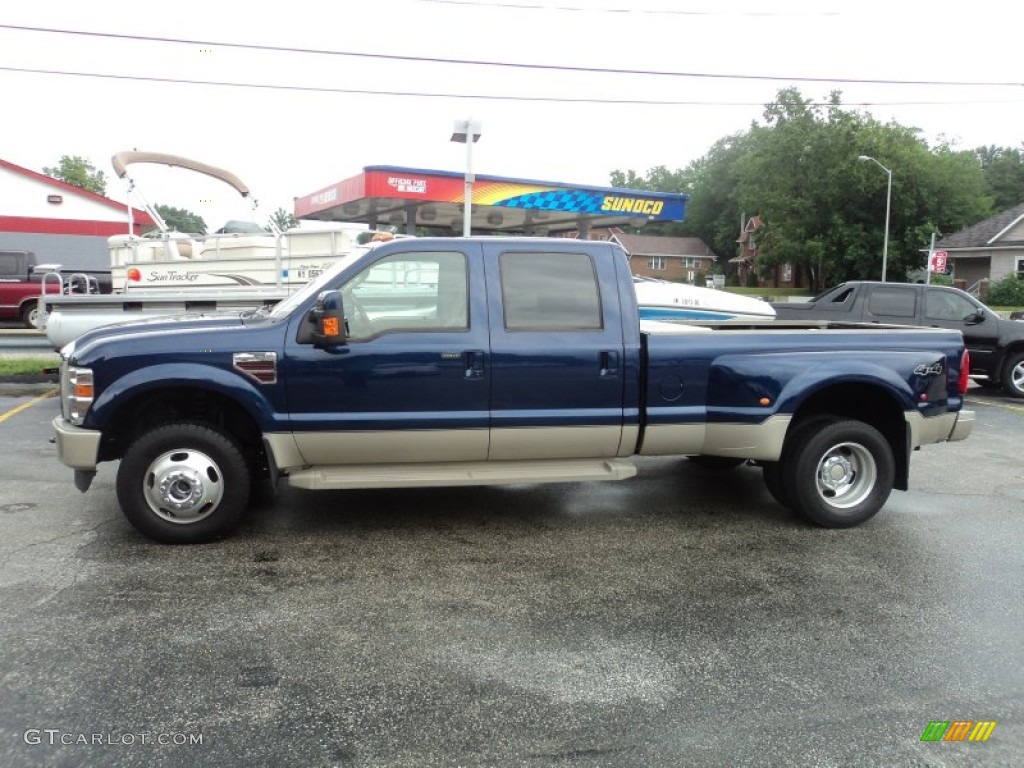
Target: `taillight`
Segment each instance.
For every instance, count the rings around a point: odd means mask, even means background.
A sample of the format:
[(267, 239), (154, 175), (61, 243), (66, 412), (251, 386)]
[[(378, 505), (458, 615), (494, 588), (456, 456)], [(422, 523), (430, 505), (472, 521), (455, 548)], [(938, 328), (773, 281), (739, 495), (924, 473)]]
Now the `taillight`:
[(967, 349), (964, 349), (961, 358), (958, 385), (959, 391), (961, 395), (965, 395), (968, 389), (970, 368), (970, 357)]

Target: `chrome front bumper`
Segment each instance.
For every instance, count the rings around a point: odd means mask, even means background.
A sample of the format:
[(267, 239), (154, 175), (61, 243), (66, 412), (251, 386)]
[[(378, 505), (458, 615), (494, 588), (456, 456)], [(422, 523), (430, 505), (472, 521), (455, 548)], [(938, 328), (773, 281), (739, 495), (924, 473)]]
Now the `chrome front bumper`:
[(56, 416), (52, 422), (56, 440), (58, 459), (65, 465), (76, 470), (94, 471), (96, 467), (101, 437), (101, 433), (95, 430), (85, 429), (72, 425), (61, 416)]

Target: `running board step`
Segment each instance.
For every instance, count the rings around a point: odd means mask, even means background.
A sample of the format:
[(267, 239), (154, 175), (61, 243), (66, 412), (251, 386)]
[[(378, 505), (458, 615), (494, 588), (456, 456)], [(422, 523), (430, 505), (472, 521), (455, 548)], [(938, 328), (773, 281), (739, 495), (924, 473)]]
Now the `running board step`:
[(638, 469), (626, 459), (575, 459), (569, 460), (518, 461), (379, 465), (346, 465), (318, 467), (293, 471), (287, 476), (290, 486), (312, 490), (331, 489), (388, 488), (494, 485), (508, 484), (607, 481), (627, 479), (636, 475)]

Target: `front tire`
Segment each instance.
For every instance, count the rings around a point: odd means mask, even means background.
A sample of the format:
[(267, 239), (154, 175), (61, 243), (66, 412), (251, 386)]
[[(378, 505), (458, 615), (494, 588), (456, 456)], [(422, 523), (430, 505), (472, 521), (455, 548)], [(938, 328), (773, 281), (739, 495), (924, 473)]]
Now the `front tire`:
[(1002, 377), (1003, 387), (1006, 393), (1013, 397), (1024, 398), (1024, 352), (1018, 352), (1009, 356), (1004, 365)]
[(248, 503), (251, 483), (250, 469), (234, 441), (216, 428), (194, 423), (175, 423), (157, 427), (141, 435), (127, 449), (119, 467), (116, 484), (119, 503), (128, 521), (143, 534), (162, 543), (181, 544), (206, 542), (222, 537), (234, 528)]
[(895, 476), (895, 462), (891, 446), (880, 432), (866, 423), (850, 420), (829, 420), (814, 425), (800, 433), (801, 440), (794, 443), (791, 453), (783, 463), (782, 476), (785, 491), (793, 509), (815, 523), (828, 528), (847, 528), (857, 526), (874, 516), (883, 506), (891, 493)]

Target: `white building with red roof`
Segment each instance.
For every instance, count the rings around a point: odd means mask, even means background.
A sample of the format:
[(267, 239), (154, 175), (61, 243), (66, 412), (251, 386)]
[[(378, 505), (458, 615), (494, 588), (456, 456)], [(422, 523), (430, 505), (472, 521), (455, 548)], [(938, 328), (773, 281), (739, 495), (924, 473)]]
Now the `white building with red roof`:
[[(107, 237), (129, 232), (129, 207), (124, 204), (4, 160), (0, 158), (0, 250), (29, 251), (35, 253), (39, 263), (60, 264), (66, 269), (108, 269)], [(154, 222), (145, 211), (132, 209), (132, 228), (137, 235), (141, 228), (154, 226)]]

